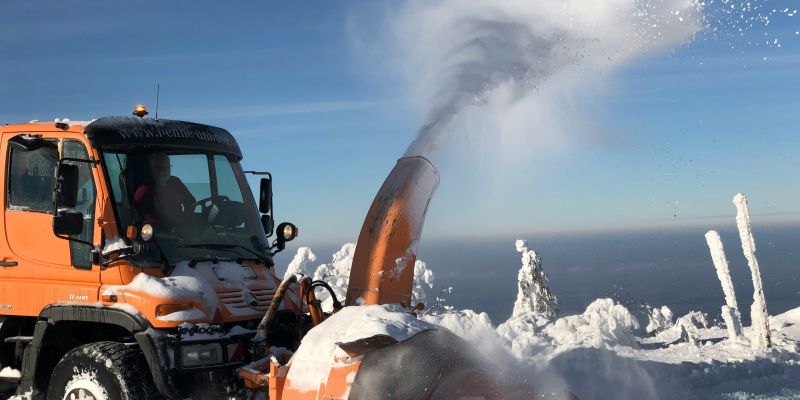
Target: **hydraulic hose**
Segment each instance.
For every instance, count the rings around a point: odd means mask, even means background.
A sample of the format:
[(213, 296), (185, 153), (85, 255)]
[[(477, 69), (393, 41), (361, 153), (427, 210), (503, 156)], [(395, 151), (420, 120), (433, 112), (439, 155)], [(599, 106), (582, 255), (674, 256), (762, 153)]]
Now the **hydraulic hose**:
[(264, 317), (257, 327), (257, 332), (256, 337), (261, 338), (266, 338), (266, 334), (273, 321), (276, 314), (287, 292), (292, 284), (297, 283), (297, 277), (294, 275), (283, 281), (277, 290), (269, 307)]

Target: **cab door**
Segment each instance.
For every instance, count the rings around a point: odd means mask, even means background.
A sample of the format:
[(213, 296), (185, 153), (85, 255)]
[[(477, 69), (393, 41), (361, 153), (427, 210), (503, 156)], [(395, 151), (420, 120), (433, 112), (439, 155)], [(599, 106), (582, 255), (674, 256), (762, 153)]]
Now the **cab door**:
[[(61, 152), (66, 157), (89, 160), (89, 154), (85, 145), (79, 137), (73, 138), (44, 133), (38, 143), (33, 137), (7, 133), (2, 139), (0, 154), (4, 154), (7, 160), (2, 171), (5, 183), (3, 190), (4, 206), (2, 222), (6, 245), (0, 261), (0, 313), (15, 315), (37, 315), (47, 305), (57, 303), (93, 303), (98, 301), (99, 279), (100, 270), (98, 265), (92, 265), (90, 253), (93, 246), (56, 237), (52, 230), (54, 208), (53, 195), (56, 179), (56, 168)], [(93, 163), (72, 162), (79, 167), (80, 185), (78, 210), (84, 213), (84, 230), (78, 237), (89, 242), (95, 241), (96, 180)]]

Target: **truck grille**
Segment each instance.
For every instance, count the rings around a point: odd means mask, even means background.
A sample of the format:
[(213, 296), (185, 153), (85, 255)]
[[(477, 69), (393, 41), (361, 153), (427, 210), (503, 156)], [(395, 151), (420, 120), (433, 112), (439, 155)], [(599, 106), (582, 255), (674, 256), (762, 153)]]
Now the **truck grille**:
[(217, 294), (221, 301), (229, 307), (239, 309), (244, 308), (253, 309), (258, 311), (265, 312), (269, 306), (276, 291), (272, 289), (256, 289), (250, 290), (256, 297), (259, 305), (255, 307), (251, 307), (246, 302), (242, 291), (226, 292)]

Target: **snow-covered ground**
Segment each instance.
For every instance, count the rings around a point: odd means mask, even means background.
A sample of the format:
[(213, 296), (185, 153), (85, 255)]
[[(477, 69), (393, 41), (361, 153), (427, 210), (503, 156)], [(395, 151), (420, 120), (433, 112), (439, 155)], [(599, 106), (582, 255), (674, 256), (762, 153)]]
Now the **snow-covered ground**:
[[(639, 321), (633, 313), (611, 299), (596, 299), (580, 315), (553, 317), (544, 312), (515, 313), (509, 320), (496, 324), (486, 313), (459, 309), (444, 305), (445, 299), (419, 293), (422, 289), (432, 287), (434, 273), (424, 262), (418, 261), (415, 273), (415, 297), (429, 298), (428, 310), (419, 316), (423, 321), (446, 328), (469, 341), (497, 368), (512, 374), (519, 380), (539, 388), (567, 389), (582, 399), (632, 399), (723, 398), (727, 399), (800, 398), (800, 355), (797, 344), (800, 339), (800, 307), (768, 318), (773, 347), (764, 350), (759, 347), (758, 329), (744, 327), (742, 336), (731, 339), (723, 322), (711, 326), (703, 313), (695, 312), (675, 318), (667, 305), (651, 309), (650, 321)], [(344, 295), (354, 249), (354, 244), (346, 244), (334, 256), (333, 262), (312, 268), (314, 253), (308, 248), (299, 249), (290, 269), (295, 273), (303, 273), (332, 281), (336, 292)], [(546, 289), (546, 276), (543, 285), (527, 282), (519, 285), (518, 304), (534, 298)], [(523, 252), (521, 269), (530, 268), (530, 256)], [(531, 274), (520, 274), (520, 279), (531, 279)], [(722, 290), (715, 286), (708, 290)]]

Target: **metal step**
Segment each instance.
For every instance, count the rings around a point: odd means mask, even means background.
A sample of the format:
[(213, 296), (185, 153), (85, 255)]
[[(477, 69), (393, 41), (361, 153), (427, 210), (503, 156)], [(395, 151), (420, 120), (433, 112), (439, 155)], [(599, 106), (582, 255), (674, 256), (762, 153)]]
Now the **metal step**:
[(6, 343), (17, 343), (19, 342), (24, 343), (28, 343), (32, 342), (33, 338), (33, 336), (12, 336), (14, 337), (9, 337), (4, 339), (5, 344)]

